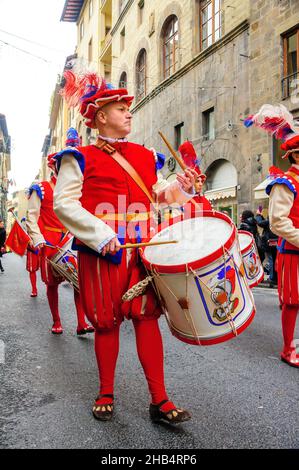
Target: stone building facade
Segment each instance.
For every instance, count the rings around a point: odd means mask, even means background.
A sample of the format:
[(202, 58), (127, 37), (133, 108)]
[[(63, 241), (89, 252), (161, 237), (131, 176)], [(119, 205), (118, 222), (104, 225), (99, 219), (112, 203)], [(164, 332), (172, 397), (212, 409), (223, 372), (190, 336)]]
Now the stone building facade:
[[(282, 102), (296, 113), (296, 104), (291, 102), (291, 98), (281, 95), (281, 84), (285, 74), (283, 37), (299, 24), (299, 3), (295, 0), (238, 0), (233, 1), (199, 0), (140, 1), (128, 0), (120, 12), (120, 1), (114, 0), (112, 20), (112, 81), (116, 86), (122, 82), (121, 77), (125, 76), (129, 92), (138, 97), (133, 104), (134, 122), (133, 140), (163, 151), (167, 150), (158, 135), (160, 129), (176, 149), (183, 139), (192, 140), (201, 159), (201, 166), (208, 176), (206, 194), (216, 209), (227, 209), (237, 222), (239, 212), (248, 207), (254, 208), (261, 202), (255, 199), (254, 188), (263, 181), (272, 162), (280, 164), (277, 154), (277, 146), (273, 146), (272, 138), (257, 130), (246, 130), (241, 122), (247, 114), (257, 111), (263, 103)], [(165, 77), (165, 63), (165, 26), (171, 18), (177, 18), (176, 55), (176, 64), (171, 73)], [(205, 9), (211, 8), (212, 23), (211, 30), (216, 27), (215, 13), (220, 3), (221, 29), (209, 44), (203, 42)], [(138, 60), (139, 54), (143, 49), (146, 60), (145, 69), (146, 92), (142, 95), (138, 90), (140, 70)], [(164, 171), (167, 177), (175, 169), (171, 158)], [(261, 203), (267, 207), (267, 199)]]
[[(297, 96), (297, 75), (299, 63), (299, 2), (295, 0), (163, 0), (66, 0), (65, 7), (77, 2), (77, 10), (70, 21), (76, 21), (78, 32), (77, 56), (79, 61), (88, 63), (92, 53), (92, 63), (97, 62), (99, 72), (115, 86), (126, 86), (130, 94), (136, 95), (132, 108), (134, 120), (132, 140), (166, 153), (168, 160), (163, 170), (165, 176), (171, 180), (178, 169), (158, 134), (161, 130), (176, 150), (182, 141), (188, 139), (192, 141), (201, 160), (201, 168), (207, 175), (206, 194), (216, 209), (228, 211), (237, 223), (240, 211), (246, 208), (254, 209), (261, 204), (266, 208), (268, 203), (264, 193), (254, 190), (266, 178), (270, 164), (281, 166), (279, 147), (269, 135), (255, 129), (244, 129), (243, 120), (247, 115), (256, 112), (263, 103), (284, 103), (299, 118), (299, 108)], [(77, 127), (84, 143), (88, 143), (95, 134), (85, 129), (81, 118), (75, 113), (68, 115), (68, 122)], [(62, 113), (61, 108), (54, 120), (57, 142), (61, 143), (61, 119)]]
[(11, 162), (10, 158), (11, 146), (11, 139), (8, 133), (7, 123), (5, 115), (0, 114), (0, 217), (6, 225), (7, 217), (7, 199), (9, 183), (8, 173), (11, 169)]

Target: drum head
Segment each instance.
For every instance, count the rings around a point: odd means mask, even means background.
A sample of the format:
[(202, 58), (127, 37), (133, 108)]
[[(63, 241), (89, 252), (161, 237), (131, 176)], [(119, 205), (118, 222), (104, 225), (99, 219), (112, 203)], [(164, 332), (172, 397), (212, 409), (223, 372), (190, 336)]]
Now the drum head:
[(156, 241), (177, 240), (179, 243), (166, 245), (147, 247), (145, 248), (143, 256), (144, 261), (152, 265), (165, 266), (184, 265), (199, 261), (211, 256), (228, 243), (234, 233), (235, 228), (233, 224), (229, 222), (225, 216), (215, 215), (209, 212), (210, 216), (199, 217), (180, 221), (159, 231), (150, 241)]

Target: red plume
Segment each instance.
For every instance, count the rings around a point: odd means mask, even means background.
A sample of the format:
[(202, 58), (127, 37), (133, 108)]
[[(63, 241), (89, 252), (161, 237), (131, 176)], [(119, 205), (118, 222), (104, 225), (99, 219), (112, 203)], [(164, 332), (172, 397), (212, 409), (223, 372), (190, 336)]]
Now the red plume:
[(86, 94), (92, 96), (97, 90), (98, 92), (100, 82), (101, 82), (100, 89), (105, 88), (106, 84), (104, 80), (100, 78), (97, 74), (89, 72), (83, 75), (77, 75), (70, 71), (64, 71), (65, 87), (59, 92), (65, 99), (69, 107), (75, 107), (81, 104), (81, 100)]

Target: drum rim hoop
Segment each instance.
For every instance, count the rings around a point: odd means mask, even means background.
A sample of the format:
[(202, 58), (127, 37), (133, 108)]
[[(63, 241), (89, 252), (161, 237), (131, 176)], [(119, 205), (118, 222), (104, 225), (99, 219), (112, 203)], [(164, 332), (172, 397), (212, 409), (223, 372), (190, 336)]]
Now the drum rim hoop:
[[(222, 343), (235, 338), (234, 332), (229, 332), (225, 334), (220, 336), (207, 339), (203, 339), (197, 340), (188, 338), (184, 338), (177, 333), (174, 328), (170, 328), (172, 335), (181, 341), (188, 344), (206, 346), (214, 345)], [(256, 308), (254, 305), (250, 313), (250, 314), (244, 322), (237, 330), (238, 336), (247, 329), (252, 322), (256, 314)], [(197, 343), (200, 342), (200, 344)]]
[[(223, 255), (223, 251), (222, 247), (221, 247), (212, 253), (199, 260), (194, 261), (177, 265), (162, 265), (151, 263), (146, 259), (144, 254), (144, 250), (139, 249), (142, 260), (146, 267), (150, 270), (152, 266), (161, 274), (168, 274), (181, 273), (186, 272), (186, 265), (187, 265), (194, 270), (196, 270), (207, 266), (218, 260)], [(233, 222), (229, 217), (224, 214), (217, 211), (203, 211), (202, 215), (197, 217), (216, 217), (225, 221), (229, 223), (232, 229), (232, 232), (230, 236), (223, 246), (228, 251), (233, 245), (236, 239), (237, 235), (237, 231), (236, 227)], [(164, 222), (158, 226), (157, 232), (145, 241), (150, 241), (153, 237), (155, 235), (165, 228), (175, 224), (184, 220), (192, 219), (193, 217), (186, 218), (184, 219), (180, 216), (170, 220), (171, 224), (169, 221)]]
[(251, 240), (253, 241), (247, 245), (246, 246), (245, 248), (241, 249), (241, 245), (240, 244), (240, 248), (241, 254), (242, 254), (249, 249), (252, 245), (253, 244), (254, 246), (254, 240), (253, 236), (250, 232), (243, 230), (238, 230), (238, 233), (243, 234), (250, 236)]

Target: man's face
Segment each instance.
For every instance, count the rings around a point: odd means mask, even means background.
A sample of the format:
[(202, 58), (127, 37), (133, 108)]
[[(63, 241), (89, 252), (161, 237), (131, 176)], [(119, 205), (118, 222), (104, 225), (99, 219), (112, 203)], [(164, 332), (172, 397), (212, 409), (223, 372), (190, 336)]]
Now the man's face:
[(0, 228), (4, 228), (4, 222), (2, 221), (0, 221)]
[(114, 102), (106, 105), (97, 113), (96, 120), (96, 124), (100, 134), (102, 133), (106, 136), (114, 138), (123, 138), (127, 136), (131, 131), (131, 126), (132, 114), (130, 113), (128, 105), (124, 102)]

